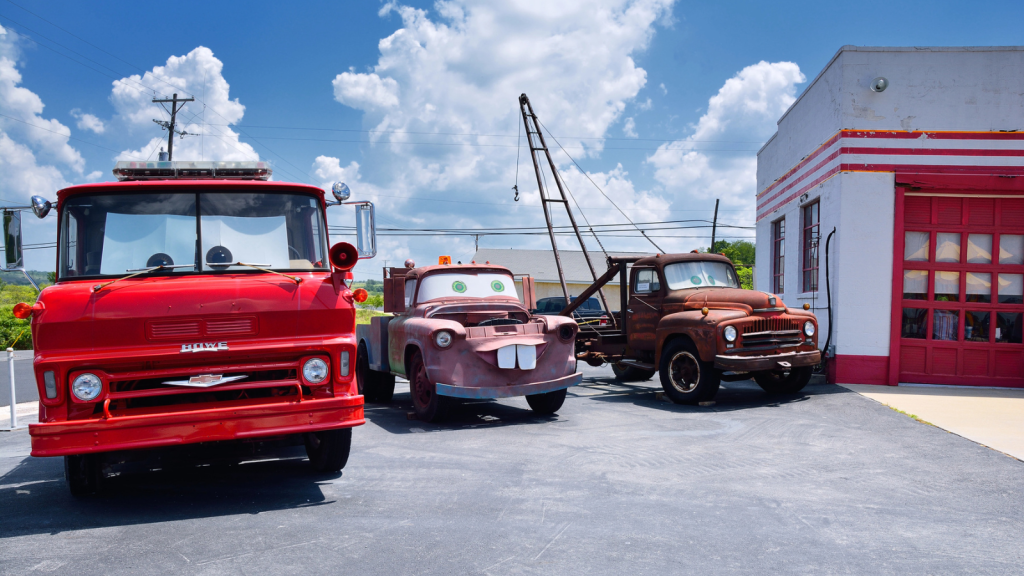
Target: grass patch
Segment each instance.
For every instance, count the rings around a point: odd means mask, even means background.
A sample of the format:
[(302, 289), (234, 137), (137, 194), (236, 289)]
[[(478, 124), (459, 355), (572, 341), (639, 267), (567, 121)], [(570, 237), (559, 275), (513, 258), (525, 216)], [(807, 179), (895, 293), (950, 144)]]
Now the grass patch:
[(907, 416), (912, 419), (920, 423), (934, 427), (935, 425), (918, 417), (918, 416), (913, 414), (909, 414), (904, 411), (898, 409), (888, 405), (889, 408), (898, 413)]
[(356, 324), (369, 324), (372, 317), (383, 316), (390, 316), (390, 314), (368, 309), (356, 309)]
[(31, 304), (35, 303), (38, 295), (32, 287), (25, 285), (16, 285), (0, 282), (0, 351), (9, 347), (19, 350), (28, 350), (32, 348), (32, 340), (30, 324), (29, 320), (18, 319), (13, 316), (12, 309), (14, 305), (20, 302), (25, 302)]

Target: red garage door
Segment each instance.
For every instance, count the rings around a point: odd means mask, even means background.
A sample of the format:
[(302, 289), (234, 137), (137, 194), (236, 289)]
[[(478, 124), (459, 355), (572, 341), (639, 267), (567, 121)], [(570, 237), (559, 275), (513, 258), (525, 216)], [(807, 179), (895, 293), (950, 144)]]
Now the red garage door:
[(898, 382), (1024, 387), (1024, 344), (1021, 337), (1024, 326), (1024, 198), (982, 194), (945, 192), (941, 194), (898, 190), (897, 216), (902, 213), (902, 226), (897, 222), (894, 257), (898, 263), (893, 288), (894, 324), (892, 334), (898, 341), (893, 348), (898, 365)]

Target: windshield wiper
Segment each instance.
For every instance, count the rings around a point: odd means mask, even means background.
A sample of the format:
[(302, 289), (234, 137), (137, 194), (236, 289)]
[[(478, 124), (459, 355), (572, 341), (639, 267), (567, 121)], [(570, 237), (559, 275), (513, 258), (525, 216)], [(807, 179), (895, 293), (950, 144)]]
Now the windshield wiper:
[(214, 267), (244, 266), (256, 269), (261, 271), (279, 275), (291, 279), (298, 284), (302, 282), (302, 278), (285, 274), (265, 268), (271, 264), (257, 264), (240, 262), (218, 263), (214, 263), (206, 262), (207, 266)]
[(92, 289), (94, 293), (99, 291), (105, 287), (110, 285), (116, 282), (151, 272), (164, 269), (171, 269), (185, 267), (190, 267), (195, 268), (195, 264), (185, 264), (181, 265), (158, 265), (158, 266), (141, 269), (131, 270), (126, 270), (126, 272), (136, 272), (104, 283), (95, 285)]

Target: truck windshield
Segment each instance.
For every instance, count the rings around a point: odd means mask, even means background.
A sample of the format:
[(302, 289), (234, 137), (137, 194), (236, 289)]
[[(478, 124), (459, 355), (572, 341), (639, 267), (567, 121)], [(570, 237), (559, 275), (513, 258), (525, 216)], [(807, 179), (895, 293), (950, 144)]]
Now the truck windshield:
[(324, 256), (326, 240), (320, 201), (314, 196), (298, 194), (231, 192), (199, 193), (82, 195), (69, 198), (62, 207), (59, 277), (114, 276), (162, 265), (169, 267), (161, 271), (170, 274), (252, 270), (232, 263), (243, 262), (277, 270), (307, 270), (327, 268)]
[(505, 274), (485, 273), (474, 274), (462, 272), (462, 273), (447, 273), (427, 275), (420, 280), (416, 297), (417, 303), (440, 298), (451, 297), (460, 297), (483, 298), (497, 296), (518, 299), (513, 278)]
[(724, 287), (739, 288), (739, 284), (732, 267), (724, 262), (710, 261), (693, 261), (689, 262), (679, 262), (665, 266), (664, 270), (667, 283), (670, 290), (676, 290), (700, 287)]

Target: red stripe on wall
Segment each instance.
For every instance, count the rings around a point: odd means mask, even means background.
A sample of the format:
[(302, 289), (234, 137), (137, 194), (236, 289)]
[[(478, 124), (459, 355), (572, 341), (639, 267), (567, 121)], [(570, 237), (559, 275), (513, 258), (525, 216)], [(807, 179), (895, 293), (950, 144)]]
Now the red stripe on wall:
[(823, 159), (822, 161), (788, 184), (780, 189), (770, 197), (762, 200), (757, 207), (759, 209), (765, 206), (784, 194), (795, 186), (799, 185), (803, 181), (811, 176), (826, 165), (836, 159), (841, 155), (841, 150), (837, 150)]
[(1024, 156), (1024, 149), (935, 149), (913, 148), (888, 148), (866, 147), (841, 147), (840, 152), (844, 154), (902, 155), (924, 155), (947, 156), (980, 156), (1003, 157), (1017, 157)]
[(834, 372), (834, 384), (858, 384), (887, 385), (889, 369), (889, 356), (836, 355), (831, 362), (835, 365)]

